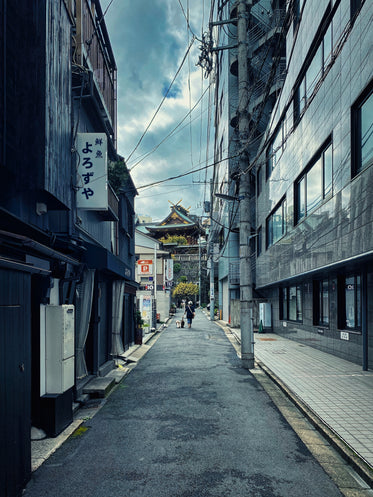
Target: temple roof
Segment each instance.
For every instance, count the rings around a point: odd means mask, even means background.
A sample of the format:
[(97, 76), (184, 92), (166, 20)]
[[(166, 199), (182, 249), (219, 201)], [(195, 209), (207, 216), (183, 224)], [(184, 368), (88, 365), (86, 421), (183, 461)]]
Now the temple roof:
[(177, 225), (184, 226), (188, 225), (192, 226), (196, 226), (196, 223), (190, 218), (186, 209), (179, 205), (171, 205), (171, 213), (162, 221), (157, 226), (162, 227), (169, 225)]
[(154, 236), (162, 236), (167, 233), (172, 234), (172, 232), (176, 232), (179, 234), (184, 233), (190, 235), (198, 234), (202, 231), (197, 217), (189, 214), (189, 210), (185, 208), (178, 204), (172, 204), (170, 214), (165, 219), (158, 223), (151, 223), (145, 225), (147, 231), (151, 233)]

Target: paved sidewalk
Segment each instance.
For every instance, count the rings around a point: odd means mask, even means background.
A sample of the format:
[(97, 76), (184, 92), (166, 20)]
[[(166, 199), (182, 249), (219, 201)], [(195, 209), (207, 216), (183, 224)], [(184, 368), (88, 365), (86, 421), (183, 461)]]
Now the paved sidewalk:
[[(373, 371), (362, 371), (361, 366), (339, 358), (332, 355), (275, 334), (265, 333), (261, 334), (255, 333), (254, 338), (255, 342), (254, 349), (255, 358), (259, 366), (263, 367), (295, 400), (303, 404), (333, 433), (342, 441), (339, 448), (343, 450), (346, 444), (352, 451), (345, 448), (345, 457), (351, 456), (354, 462), (362, 468), (373, 480)], [(240, 330), (229, 327), (230, 331), (240, 343)], [(228, 327), (226, 323), (220, 321), (219, 324)], [(359, 457), (354, 457), (354, 452)]]

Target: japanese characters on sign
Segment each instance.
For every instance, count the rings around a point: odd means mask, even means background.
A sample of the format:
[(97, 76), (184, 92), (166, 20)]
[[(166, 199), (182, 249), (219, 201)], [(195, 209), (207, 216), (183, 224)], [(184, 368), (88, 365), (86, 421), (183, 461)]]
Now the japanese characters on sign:
[(107, 137), (105, 133), (78, 133), (77, 138), (77, 151), (78, 157), (77, 180), (78, 189), (77, 192), (77, 207), (83, 209), (108, 210), (107, 175)]

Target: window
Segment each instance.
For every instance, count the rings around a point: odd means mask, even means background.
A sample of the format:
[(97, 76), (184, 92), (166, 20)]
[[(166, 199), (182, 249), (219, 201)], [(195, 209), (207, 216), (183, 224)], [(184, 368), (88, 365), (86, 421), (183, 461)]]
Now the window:
[(322, 279), (324, 280), (314, 281), (313, 286), (313, 321), (315, 326), (329, 326), (329, 283), (327, 279)]
[[(333, 46), (332, 39), (332, 23), (330, 22), (326, 31), (321, 40), (318, 44), (316, 50), (309, 55), (310, 62), (302, 71), (303, 77), (298, 85), (295, 89), (294, 106), (294, 121), (297, 122), (301, 117), (306, 107), (310, 102), (320, 80), (331, 60)], [(313, 46), (317, 44), (317, 40), (313, 45)]]
[(312, 60), (307, 70), (306, 74), (305, 97), (307, 102), (310, 99), (313, 92), (315, 90), (316, 84), (320, 77), (322, 73), (323, 65), (323, 44), (321, 43)]
[(351, 19), (353, 19), (361, 7), (362, 3), (363, 0), (350, 0), (350, 11)]
[(277, 242), (286, 232), (286, 199), (284, 198), (272, 213), (268, 217), (266, 221), (266, 242), (267, 248)]
[(354, 330), (361, 331), (362, 302), (361, 295), (361, 275), (351, 275), (344, 277), (340, 277), (338, 282), (339, 312), (338, 311), (339, 321), (338, 325), (341, 329)]
[(326, 67), (331, 61), (333, 44), (332, 31), (332, 24), (331, 22), (323, 39), (323, 65), (324, 71)]
[(273, 136), (271, 142), (266, 151), (266, 178), (269, 178), (273, 170), (277, 165), (282, 155), (285, 148), (285, 125), (283, 121), (282, 121), (279, 126), (278, 130), (276, 132)]
[(295, 225), (304, 217), (321, 203), (321, 201), (331, 195), (332, 191), (333, 163), (332, 165), (332, 146), (329, 139), (328, 145), (319, 152), (311, 161), (311, 165), (306, 168), (306, 172), (296, 181), (294, 190), (295, 194)]
[(257, 170), (257, 197), (259, 196), (262, 190), (262, 178), (263, 174), (262, 171), (262, 167), (259, 167)]
[(370, 91), (366, 92), (352, 109), (352, 120), (351, 124), (352, 130), (352, 174), (353, 176), (357, 174), (365, 168), (373, 164), (373, 91), (370, 87)]
[(300, 285), (293, 286), (285, 287), (280, 289), (280, 319), (285, 320), (301, 322), (303, 320), (302, 297), (302, 290)]
[(301, 15), (302, 7), (303, 9), (304, 0), (294, 0), (293, 7), (293, 12), (294, 28), (299, 23)]
[(262, 229), (261, 225), (258, 229), (257, 234), (257, 257), (259, 257), (261, 255), (262, 251)]
[(280, 320), (288, 320), (288, 289), (286, 288), (280, 288)]
[(225, 242), (224, 229), (225, 228), (222, 228), (219, 233), (219, 249), (220, 251), (223, 247)]

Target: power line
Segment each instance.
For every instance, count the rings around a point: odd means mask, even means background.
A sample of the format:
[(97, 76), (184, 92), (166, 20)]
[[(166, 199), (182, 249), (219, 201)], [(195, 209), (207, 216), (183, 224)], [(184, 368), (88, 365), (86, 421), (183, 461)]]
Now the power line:
[(207, 169), (216, 165), (221, 162), (222, 162), (231, 158), (235, 158), (237, 156), (232, 156), (213, 162), (213, 163), (194, 170), (171, 177), (144, 185), (136, 187), (137, 189), (138, 190), (152, 186), (158, 185), (159, 184), (186, 176)]
[[(182, 68), (191, 48), (192, 48), (195, 39), (194, 35), (188, 47), (181, 63), (175, 75), (164, 96), (161, 102), (155, 112), (152, 118), (139, 140), (135, 147), (128, 157), (126, 162), (128, 162), (141, 143), (146, 134), (153, 122), (158, 113), (167, 97), (168, 93), (170, 92), (171, 88)], [(135, 166), (133, 166), (129, 171), (131, 172)]]
[[(189, 116), (190, 116), (193, 111), (201, 101), (206, 93), (209, 89), (211, 85), (211, 83), (204, 91), (201, 96), (195, 104), (188, 112), (184, 117), (169, 133), (169, 134), (164, 137), (151, 151), (147, 153), (143, 156), (139, 156), (136, 160), (139, 160), (129, 169), (131, 170), (138, 165), (147, 157), (157, 150), (167, 139), (171, 137), (174, 133), (188, 117)], [(128, 163), (128, 158), (127, 160), (127, 165)]]
[(193, 31), (190, 25), (189, 16), (189, 0), (187, 6), (188, 15), (185, 14), (185, 11), (182, 4), (180, 0), (178, 0), (180, 6), (183, 14), (185, 18), (187, 23), (187, 27), (189, 31), (190, 31), (194, 38), (201, 42), (201, 41), (196, 35)]
[[(190, 111), (189, 116), (189, 128), (190, 144), (190, 148), (191, 166), (193, 170), (193, 141), (192, 130), (191, 109), (191, 101), (192, 103), (191, 94), (191, 77), (190, 58), (190, 54), (188, 54), (188, 85), (189, 107)], [(187, 21), (189, 27), (189, 0), (187, 0)], [(188, 33), (188, 42), (189, 40), (189, 31)]]

